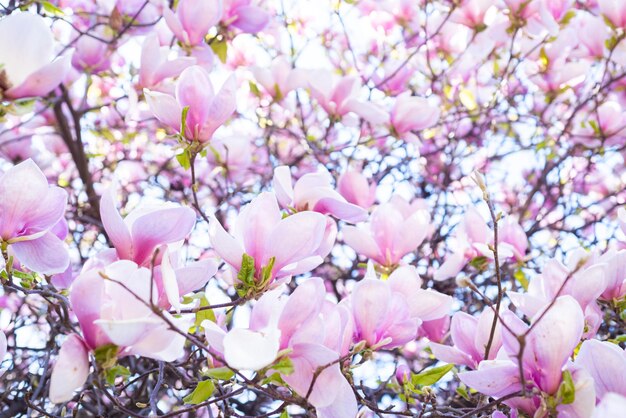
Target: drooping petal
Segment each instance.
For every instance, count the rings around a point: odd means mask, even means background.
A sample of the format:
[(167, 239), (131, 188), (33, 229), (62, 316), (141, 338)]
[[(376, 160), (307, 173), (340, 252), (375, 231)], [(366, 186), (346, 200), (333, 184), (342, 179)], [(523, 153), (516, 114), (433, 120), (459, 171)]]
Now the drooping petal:
[(459, 379), (468, 386), (482, 393), (490, 396), (501, 397), (515, 392), (521, 389), (518, 366), (511, 361), (507, 360), (490, 360), (481, 362), (477, 370), (467, 372), (459, 373)]
[(174, 131), (179, 131), (181, 127), (182, 109), (174, 97), (163, 93), (150, 91), (146, 89), (144, 92), (146, 101), (150, 109), (156, 118), (162, 123)]
[(112, 187), (103, 193), (100, 202), (100, 214), (104, 228), (111, 242), (115, 248), (120, 258), (131, 258), (132, 241), (130, 233), (127, 226), (124, 222), (116, 207), (115, 200), (115, 188)]
[(78, 335), (72, 333), (63, 343), (59, 351), (58, 357), (52, 371), (51, 376), (49, 397), (51, 402), (56, 403), (63, 403), (72, 399), (74, 391), (82, 387), (88, 378), (90, 368), (87, 348), (84, 343)]
[(56, 87), (63, 81), (70, 69), (72, 54), (67, 54), (42, 67), (30, 75), (21, 83), (7, 90), (4, 95), (13, 98), (20, 98), (42, 96), (46, 95)]
[(225, 231), (220, 222), (214, 217), (211, 220), (209, 227), (209, 239), (214, 250), (230, 265), (237, 270), (240, 269), (244, 250), (237, 240)]
[(448, 255), (443, 264), (434, 272), (433, 280), (440, 281), (455, 277), (463, 268), (465, 266), (466, 262), (464, 255), (461, 253), (453, 253)]
[(176, 273), (173, 268), (170, 259), (170, 253), (168, 249), (166, 249), (163, 254), (161, 265), (161, 271), (163, 286), (168, 300), (172, 307), (179, 313), (181, 304), (179, 291)]

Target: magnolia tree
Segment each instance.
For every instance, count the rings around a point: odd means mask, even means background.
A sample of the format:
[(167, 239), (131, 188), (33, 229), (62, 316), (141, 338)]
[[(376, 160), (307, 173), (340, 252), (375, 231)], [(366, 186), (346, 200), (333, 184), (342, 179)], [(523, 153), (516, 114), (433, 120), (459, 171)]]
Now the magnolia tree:
[(626, 2), (620, 0), (108, 0), (4, 0), (0, 2), (0, 416), (103, 417), (308, 417), (343, 418), (385, 416), (446, 417), (620, 417), (626, 409), (626, 173)]

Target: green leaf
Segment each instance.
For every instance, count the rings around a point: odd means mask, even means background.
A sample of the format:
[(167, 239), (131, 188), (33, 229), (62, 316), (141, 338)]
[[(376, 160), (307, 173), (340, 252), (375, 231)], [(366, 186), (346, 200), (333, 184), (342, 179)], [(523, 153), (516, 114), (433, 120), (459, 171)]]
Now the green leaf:
[(176, 158), (180, 165), (186, 170), (188, 170), (191, 166), (191, 164), (189, 156), (189, 152), (186, 150), (184, 150), (183, 153), (179, 154), (176, 155)]
[(181, 123), (180, 134), (183, 136), (185, 136), (186, 128), (186, 123), (187, 115), (189, 110), (189, 106), (185, 106), (182, 110), (181, 117)]
[(251, 93), (257, 97), (261, 97), (261, 93), (257, 85), (257, 84), (252, 81), (249, 81), (249, 86)]
[(562, 381), (557, 392), (558, 396), (561, 400), (561, 404), (572, 404), (575, 399), (575, 387), (570, 371), (564, 370), (562, 377)]
[(241, 267), (238, 273), (237, 277), (240, 281), (246, 285), (250, 286), (254, 285), (255, 266), (255, 262), (254, 258), (249, 255), (244, 253), (242, 259)]
[(284, 410), (283, 410), (279, 417), (280, 418), (289, 418), (290, 416), (286, 409)]
[(263, 287), (266, 283), (268, 283), (271, 278), (272, 272), (275, 262), (275, 257), (271, 257), (269, 260), (267, 265), (262, 268), (261, 273), (261, 283)]
[(566, 25), (575, 17), (576, 13), (574, 10), (569, 10), (564, 16), (561, 20), (560, 23), (562, 25)]
[(40, 3), (45, 11), (50, 14), (52, 15), (59, 16), (63, 16), (64, 14), (63, 10), (48, 1), (40, 1)]
[(205, 380), (199, 382), (197, 386), (192, 393), (186, 396), (183, 400), (185, 404), (189, 404), (196, 405), (205, 401), (208, 400), (213, 393), (215, 389), (215, 385), (212, 380)]
[(467, 391), (467, 387), (463, 384), (462, 384), (456, 389), (456, 393), (458, 394), (465, 399), (469, 401), (470, 399), (469, 395)]
[(210, 45), (213, 51), (218, 57), (222, 63), (225, 63), (227, 58), (227, 49), (228, 47), (226, 41), (222, 39), (222, 40), (213, 41)]
[(520, 284), (523, 288), (524, 290), (528, 290), (529, 282), (525, 274), (521, 268), (517, 269), (514, 273), (514, 277)]
[(229, 380), (234, 376), (234, 372), (230, 369), (226, 367), (221, 367), (217, 368), (214, 368), (202, 373), (204, 376), (214, 378), (218, 380)]
[(549, 65), (549, 58), (545, 50), (546, 49), (542, 47), (540, 50), (540, 64), (542, 69), (547, 69)]
[(276, 371), (283, 375), (289, 375), (293, 373), (294, 369), (293, 363), (289, 357), (282, 357), (275, 365), (271, 366), (271, 369)]
[(122, 376), (126, 377), (132, 375), (128, 368), (120, 365), (116, 365), (110, 368), (105, 371), (105, 376), (106, 380), (110, 385), (114, 385), (115, 381), (118, 376)]
[[(199, 328), (204, 320), (208, 320), (212, 322), (216, 322), (216, 318), (214, 313), (212, 309), (203, 309), (196, 312), (196, 317), (194, 325)], [(204, 307), (211, 306), (207, 298), (203, 296), (200, 299), (200, 307)]]
[(470, 261), (470, 265), (480, 271), (482, 271), (486, 270), (489, 263), (489, 260), (484, 256), (479, 256), (474, 258)]
[(426, 386), (431, 385), (437, 382), (455, 366), (452, 364), (436, 367), (425, 370), (418, 374), (414, 374), (411, 379), (411, 382), (416, 386)]
[(94, 353), (95, 358), (97, 363), (106, 369), (112, 367), (116, 364), (117, 358), (117, 354), (119, 349), (117, 345), (112, 344), (108, 344), (97, 348)]

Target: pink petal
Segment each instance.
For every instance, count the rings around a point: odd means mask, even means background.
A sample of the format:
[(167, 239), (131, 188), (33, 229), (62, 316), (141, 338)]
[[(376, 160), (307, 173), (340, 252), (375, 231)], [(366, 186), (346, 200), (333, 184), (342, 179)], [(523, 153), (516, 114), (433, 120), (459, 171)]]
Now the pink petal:
[(352, 310), (356, 328), (360, 335), (360, 339), (365, 339), (371, 345), (376, 344), (378, 339), (377, 331), (379, 326), (387, 317), (390, 308), (391, 294), (390, 287), (380, 280), (374, 279), (363, 279), (355, 285), (351, 298)]
[(326, 294), (323, 280), (319, 278), (312, 278), (297, 287), (290, 297), (284, 308), (279, 320), (279, 327), (281, 331), (281, 347), (287, 346), (289, 341), (293, 335), (301, 326), (305, 326), (307, 320), (317, 315), (322, 307)]
[(475, 368), (476, 364), (474, 360), (467, 354), (454, 347), (446, 345), (435, 343), (430, 343), (430, 347), (434, 355), (438, 360), (457, 365), (465, 365), (471, 368)]
[(100, 312), (102, 301), (102, 295), (104, 287), (104, 280), (99, 274), (97, 270), (88, 270), (79, 275), (74, 282), (70, 290), (70, 300), (72, 308), (80, 324), (83, 335), (88, 346), (92, 349), (111, 342), (103, 333), (98, 326), (94, 325), (94, 321), (100, 318)]
[(209, 239), (213, 248), (229, 265), (238, 270), (240, 269), (244, 250), (237, 240), (227, 233), (217, 219), (213, 217), (211, 220), (209, 227)]
[(238, 7), (236, 11), (237, 19), (231, 24), (246, 33), (256, 33), (260, 31), (268, 24), (270, 17), (267, 11), (257, 6), (245, 6), (241, 7)]
[(138, 264), (144, 263), (158, 245), (172, 243), (183, 240), (192, 231), (196, 218), (195, 213), (192, 209), (184, 207), (176, 207), (174, 208), (166, 208), (143, 215), (136, 219), (133, 223), (131, 229), (131, 234), (133, 242), (133, 258)]
[(515, 392), (521, 389), (518, 366), (512, 362), (507, 360), (502, 361), (498, 360), (488, 360), (480, 363), (478, 370), (460, 373), (458, 375), (459, 379), (468, 386), (486, 395), (497, 397), (501, 397)]
[(222, 15), (222, 0), (182, 0), (178, 3), (177, 10), (177, 14), (181, 23), (189, 37), (189, 43), (193, 46), (202, 43), (210, 28), (216, 25), (219, 21)]
[(279, 351), (279, 339), (280, 333), (276, 331), (268, 333), (258, 332), (239, 328), (235, 328), (226, 334), (223, 340), (224, 352), (225, 359), (228, 365), (238, 370), (259, 370), (273, 363)]
[(117, 251), (120, 258), (131, 258), (132, 241), (130, 233), (127, 226), (124, 222), (116, 207), (115, 200), (115, 188), (111, 187), (103, 193), (100, 202), (100, 213), (104, 228), (111, 242)]
[(31, 240), (16, 242), (10, 245), (18, 261), (31, 270), (40, 273), (49, 275), (64, 272), (67, 268), (69, 264), (69, 255), (67, 249), (62, 241), (52, 233), (49, 232), (38, 238)]
[[(359, 206), (349, 203), (342, 198), (340, 199), (330, 197), (320, 199), (315, 205), (313, 209), (316, 212), (324, 214), (330, 214), (341, 220), (352, 223), (364, 221), (367, 219), (367, 211)], [(339, 194), (338, 197), (342, 197)]]
[(147, 333), (163, 324), (162, 320), (156, 317), (152, 317), (123, 320), (111, 320), (99, 319), (94, 321), (94, 324), (98, 326), (108, 337), (116, 345), (124, 347), (131, 346), (144, 338)]
[(86, 381), (89, 374), (90, 367), (87, 348), (79, 336), (75, 334), (71, 334), (63, 343), (59, 351), (58, 357), (54, 366), (51, 374), (49, 398), (52, 403), (64, 403), (72, 399), (74, 391), (82, 387)]
[(28, 97), (43, 96), (47, 94), (59, 85), (64, 79), (69, 71), (71, 64), (71, 53), (66, 55), (54, 61), (28, 76), (20, 85), (12, 87), (5, 92), (6, 96), (12, 98), (23, 98)]
[(264, 260), (266, 264), (270, 257), (275, 257), (275, 269), (279, 270), (288, 265), (314, 255), (322, 242), (326, 228), (326, 218), (322, 215), (312, 212), (301, 212), (290, 216), (280, 221), (269, 236), (267, 250), (265, 254)]
[(152, 92), (148, 90), (144, 90), (145, 98), (150, 109), (156, 118), (166, 126), (175, 131), (179, 131), (181, 127), (182, 108), (178, 103), (175, 98), (167, 94), (156, 92)]
[(347, 245), (351, 247), (359, 254), (371, 259), (375, 260), (380, 263), (384, 263), (384, 259), (379, 258), (379, 250), (377, 245), (372, 236), (368, 232), (356, 227), (347, 225), (349, 226), (344, 226), (342, 230), (343, 240)]
[(292, 178), (290, 170), (288, 166), (279, 166), (274, 169), (274, 173), (272, 181), (272, 185), (274, 189), (274, 192), (278, 201), (282, 207), (287, 208), (293, 204), (294, 196), (294, 192), (292, 182)]
[(608, 342), (601, 342), (597, 340), (588, 340), (583, 342), (574, 363), (588, 371), (595, 383), (596, 394), (598, 399), (602, 399), (607, 393), (612, 392), (619, 393), (626, 396), (626, 355), (625, 351), (615, 344)]
[(441, 266), (434, 272), (433, 279), (436, 281), (440, 281), (455, 277), (463, 268), (465, 266), (466, 262), (464, 255), (461, 253), (454, 253), (449, 255)]

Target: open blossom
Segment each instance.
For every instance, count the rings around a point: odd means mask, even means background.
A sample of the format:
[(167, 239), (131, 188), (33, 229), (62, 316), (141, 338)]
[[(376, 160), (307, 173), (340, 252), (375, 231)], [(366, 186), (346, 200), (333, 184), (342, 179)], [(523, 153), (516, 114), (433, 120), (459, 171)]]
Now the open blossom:
[(115, 188), (110, 188), (102, 195), (100, 210), (103, 225), (119, 259), (131, 260), (141, 265), (149, 266), (154, 250), (159, 246), (184, 240), (191, 231), (196, 219), (194, 210), (175, 204), (145, 205), (132, 211), (123, 219), (115, 207)]
[(157, 34), (151, 34), (145, 38), (141, 52), (141, 63), (139, 73), (139, 86), (143, 88), (153, 89), (159, 85), (163, 80), (180, 75), (183, 70), (195, 64), (197, 59), (190, 57), (180, 57), (168, 60), (169, 48), (160, 46)]
[[(115, 207), (114, 187), (104, 191), (100, 204), (100, 209), (103, 225), (115, 249), (105, 249), (85, 263), (83, 271), (100, 268), (118, 260), (131, 260), (145, 267), (152, 268), (158, 297), (157, 304), (164, 308), (179, 307), (179, 297), (204, 286), (217, 270), (217, 262), (211, 259), (200, 260), (184, 266), (180, 264), (176, 246), (188, 236), (193, 228), (196, 219), (194, 210), (171, 203), (140, 206), (132, 211), (123, 219)], [(162, 250), (158, 257), (154, 258), (153, 253), (158, 249)]]
[(320, 106), (331, 116), (340, 119), (348, 113), (352, 112), (371, 123), (376, 124), (382, 123), (386, 120), (387, 116), (386, 112), (375, 104), (359, 99), (360, 83), (358, 77), (348, 76), (338, 78), (332, 75), (329, 71), (321, 70), (315, 70), (308, 73), (308, 81), (312, 97), (316, 99)]
[(348, 169), (340, 176), (337, 182), (337, 191), (349, 202), (359, 206), (365, 209), (369, 209), (376, 201), (376, 191), (377, 187), (374, 182), (369, 183), (366, 177), (359, 171)]
[(278, 101), (285, 97), (291, 91), (297, 88), (304, 87), (305, 83), (305, 76), (302, 70), (293, 68), (288, 60), (285, 56), (281, 55), (272, 61), (269, 67), (256, 66), (251, 68), (252, 73), (256, 82), (262, 86), (264, 91)]
[[(468, 262), (478, 257), (485, 257), (493, 260), (493, 252), (489, 247), (493, 242), (493, 233), (481, 215), (474, 207), (469, 207), (466, 212), (462, 222), (455, 231), (456, 240), (453, 253), (447, 256), (445, 261), (434, 274), (434, 280), (444, 280), (456, 276)], [(501, 259), (512, 257), (522, 258), (528, 246), (528, 241), (526, 235), (521, 227), (511, 219), (503, 221), (503, 232), (498, 245), (499, 255)]]
[[(252, 311), (248, 328), (233, 328), (228, 332), (209, 320), (202, 323), (211, 351), (224, 357), (228, 365), (240, 370), (259, 370), (269, 366), (277, 360), (280, 352), (286, 352), (293, 365), (293, 373), (281, 375), (282, 379), (287, 383), (301, 396), (307, 396), (317, 369), (332, 363), (348, 353), (353, 327), (351, 318), (345, 306), (335, 304), (327, 300), (323, 279), (311, 278), (303, 283), (288, 297), (280, 296), (281, 289), (266, 292), (255, 305)], [(324, 369), (317, 378), (307, 400), (316, 408), (317, 416), (325, 418), (351, 418), (357, 414), (356, 402), (350, 386), (341, 373), (338, 362)]]
[(205, 37), (208, 33), (210, 29), (218, 23), (222, 14), (222, 0), (180, 0), (177, 4), (176, 12), (175, 13), (167, 7), (163, 9), (163, 16), (169, 28), (183, 45), (193, 47), (204, 43)]
[[(182, 354), (185, 338), (171, 329), (167, 323), (153, 312), (149, 303), (157, 304), (158, 298), (156, 286), (151, 285), (151, 270), (128, 260), (119, 260), (101, 269), (91, 269), (81, 273), (72, 285), (70, 292), (72, 308), (79, 321), (86, 345), (92, 350), (107, 344), (114, 344), (119, 347), (118, 356), (138, 355), (166, 361), (172, 361)], [(174, 318), (165, 311), (161, 313), (183, 331), (187, 329), (190, 321), (186, 318)]]
[[(159, 92), (146, 91), (146, 98), (151, 110), (158, 120), (173, 130), (178, 132), (190, 141), (197, 141), (202, 143), (210, 141), (215, 131), (224, 124), (234, 111), (236, 104), (235, 100), (236, 84), (234, 76), (229, 77), (219, 91), (215, 93), (208, 73), (202, 67), (195, 65), (185, 69), (181, 74), (177, 82), (175, 97)], [(185, 124), (185, 132), (180, 132), (182, 124), (182, 111), (188, 106)]]
[(65, 271), (69, 263), (69, 256), (64, 244), (55, 234), (53, 228), (61, 221), (64, 214), (67, 200), (67, 193), (61, 188), (49, 185), (47, 179), (36, 164), (30, 159), (10, 168), (0, 178), (0, 242), (3, 246), (7, 245), (20, 263), (24, 266), (33, 271), (44, 274), (53, 274)]
[(328, 171), (324, 169), (315, 173), (308, 173), (304, 175), (293, 184), (289, 166), (279, 166), (274, 171), (273, 184), (279, 203), (285, 208), (300, 211), (310, 210), (324, 214), (329, 214), (348, 222), (358, 222), (367, 219), (367, 212), (361, 207), (349, 202), (331, 186), (332, 177)]
[(589, 335), (594, 335), (601, 322), (601, 313), (596, 300), (603, 292), (606, 287), (607, 280), (606, 273), (606, 265), (602, 263), (587, 266), (574, 273), (575, 266), (569, 268), (555, 260), (550, 260), (543, 268), (542, 274), (531, 280), (526, 293), (512, 292), (506, 292), (512, 301), (525, 315), (530, 317), (537, 314), (555, 298), (560, 295), (570, 295), (576, 300), (584, 313)]
[[(486, 308), (477, 318), (464, 312), (458, 312), (453, 315), (450, 328), (451, 334), (452, 346), (434, 343), (429, 344), (434, 354), (440, 360), (459, 365), (465, 365), (472, 369), (476, 369), (479, 363), (485, 359), (486, 347), (490, 338), (494, 315), (492, 309)], [(502, 345), (501, 334), (501, 325), (498, 321), (489, 353), (488, 360), (492, 360), (496, 358), (497, 353)]]
[(609, 393), (616, 393), (626, 397), (626, 352), (616, 344), (609, 342), (603, 342), (596, 340), (588, 340), (583, 342), (577, 355), (574, 363), (589, 372), (594, 381), (595, 393), (598, 401), (602, 401)]
[[(559, 296), (544, 314), (543, 310), (533, 317), (531, 321), (532, 328), (525, 338), (526, 343), (522, 358), (524, 378), (529, 389), (535, 388), (539, 391), (535, 397), (556, 395), (562, 380), (563, 371), (572, 353), (578, 344), (583, 333), (584, 321), (583, 314), (578, 303), (570, 296)], [(496, 397), (501, 397), (521, 390), (520, 371), (517, 361), (521, 346), (516, 336), (528, 332), (529, 326), (511, 312), (504, 312), (502, 317), (507, 326), (502, 328), (503, 355), (499, 355), (495, 360), (483, 360), (478, 366), (477, 370), (460, 373), (459, 377), (462, 382), (484, 394)], [(525, 399), (517, 397), (504, 402), (531, 415), (536, 411), (540, 403), (540, 399)], [(592, 391), (591, 397), (576, 393), (575, 403), (568, 405), (560, 405), (570, 408), (592, 408), (595, 401)], [(587, 373), (577, 373), (572, 373), (575, 386), (579, 380), (586, 382), (584, 386), (588, 388), (587, 382), (591, 381)], [(508, 331), (509, 328), (515, 335)]]
[(411, 131), (419, 131), (433, 126), (438, 122), (440, 114), (439, 108), (430, 103), (427, 99), (419, 97), (411, 96), (409, 92), (398, 96), (390, 115), (390, 124), (394, 132), (404, 138), (409, 139), (413, 138)]
[(428, 234), (429, 228), (430, 216), (426, 210), (421, 207), (420, 201), (411, 204), (399, 196), (394, 196), (390, 202), (378, 206), (371, 215), (370, 222), (364, 227), (345, 226), (342, 231), (344, 242), (351, 247), (359, 254), (371, 259), (381, 265), (389, 267), (398, 264), (403, 257), (417, 248)]
[(269, 22), (270, 16), (267, 11), (260, 7), (253, 4), (253, 0), (223, 0), (224, 8), (222, 19), (222, 23), (226, 26), (232, 26), (246, 33), (257, 33), (267, 26)]
[(365, 341), (370, 348), (384, 348), (388, 349), (401, 346), (417, 338), (418, 329), (422, 322), (438, 319), (447, 315), (451, 308), (452, 302), (451, 297), (432, 290), (421, 289), (422, 281), (413, 266), (404, 266), (395, 270), (386, 281), (377, 278), (370, 262), (366, 277), (356, 284), (349, 298), (343, 301), (350, 309), (354, 319), (355, 329), (354, 342)]
[(72, 64), (75, 68), (95, 74), (109, 69), (111, 62), (110, 58), (111, 52), (108, 44), (94, 37), (84, 36), (80, 36), (75, 44), (76, 48), (72, 57)]
[(0, 95), (11, 99), (15, 99), (45, 95), (59, 85), (68, 73), (70, 67), (71, 53), (54, 60), (54, 40), (53, 35), (44, 18), (36, 14), (24, 12), (16, 12), (0, 19), (0, 38), (3, 44), (0, 50)]
[[(257, 285), (267, 286), (277, 279), (307, 272), (320, 265), (331, 248), (325, 243), (330, 238), (334, 243), (334, 237), (327, 237), (326, 232), (327, 224), (325, 216), (315, 212), (307, 211), (294, 214), (283, 219), (276, 197), (273, 193), (264, 192), (241, 210), (229, 234), (224, 229), (218, 219), (213, 219), (210, 225), (209, 238), (216, 252), (235, 270), (241, 271), (244, 253), (254, 260), (254, 279)], [(263, 271), (270, 267), (270, 271)]]

